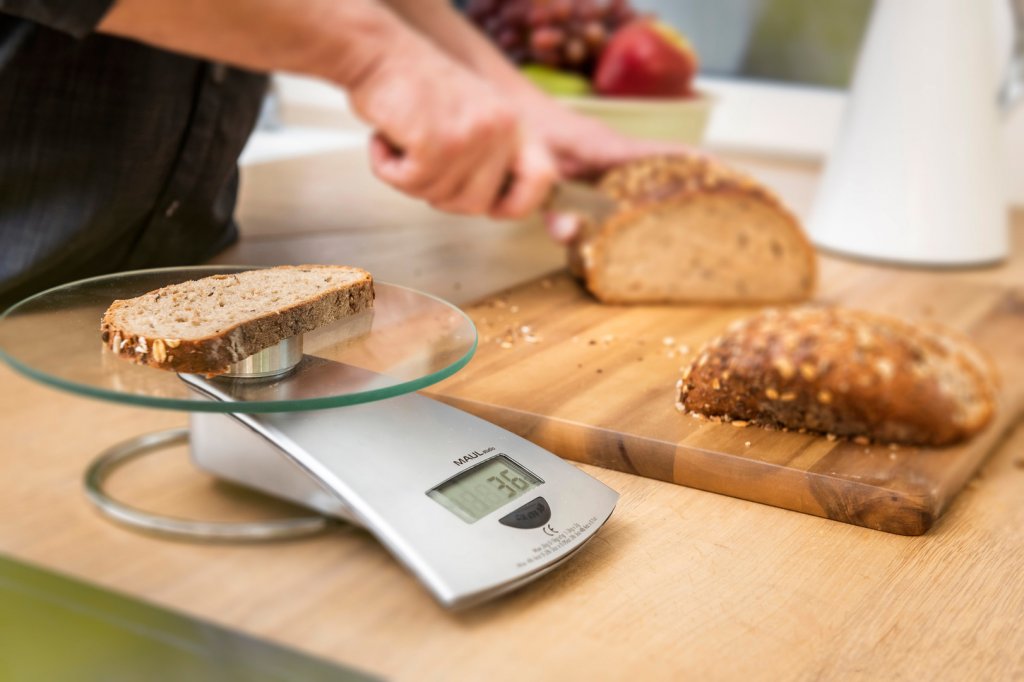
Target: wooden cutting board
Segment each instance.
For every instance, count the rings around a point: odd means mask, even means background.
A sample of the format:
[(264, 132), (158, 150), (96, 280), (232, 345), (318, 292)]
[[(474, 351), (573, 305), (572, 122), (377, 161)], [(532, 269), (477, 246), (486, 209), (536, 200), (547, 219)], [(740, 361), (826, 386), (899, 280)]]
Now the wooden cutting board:
[(723, 331), (732, 320), (756, 311), (751, 307), (670, 306), (609, 306), (596, 303), (568, 274), (556, 273), (508, 291), (467, 308), (480, 331), (480, 348), (466, 369), (430, 390), (435, 397), (503, 426), (568, 459), (746, 499), (906, 536), (922, 534), (933, 525), (1005, 432), (1024, 412), (1024, 288), (994, 284), (977, 275), (892, 269), (858, 265), (825, 258), (818, 300), (893, 314), (909, 319), (938, 321), (971, 335), (992, 357), (1003, 376), (1000, 411), (988, 429), (965, 445), (939, 449), (864, 445), (817, 436), (700, 421), (675, 410), (675, 384), (681, 369), (704, 341)]

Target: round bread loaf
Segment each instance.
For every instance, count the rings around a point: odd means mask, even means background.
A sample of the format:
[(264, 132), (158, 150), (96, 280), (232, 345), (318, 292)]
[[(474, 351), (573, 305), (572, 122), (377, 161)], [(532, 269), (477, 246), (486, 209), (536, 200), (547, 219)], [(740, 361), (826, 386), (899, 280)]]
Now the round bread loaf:
[(705, 302), (727, 303), (804, 301), (812, 294), (816, 278), (816, 255), (796, 219), (772, 192), (746, 175), (704, 156), (655, 156), (626, 164), (607, 172), (597, 187), (617, 202), (619, 209), (599, 225), (587, 225), (569, 250), (570, 267), (598, 300), (610, 303)]
[(995, 379), (991, 364), (970, 341), (948, 331), (909, 324), (896, 319), (871, 313), (831, 307), (804, 307), (783, 311), (772, 309), (734, 323), (726, 332), (701, 348), (679, 382), (678, 409), (704, 415), (885, 442), (940, 446), (960, 441), (980, 431), (991, 419), (995, 410)]

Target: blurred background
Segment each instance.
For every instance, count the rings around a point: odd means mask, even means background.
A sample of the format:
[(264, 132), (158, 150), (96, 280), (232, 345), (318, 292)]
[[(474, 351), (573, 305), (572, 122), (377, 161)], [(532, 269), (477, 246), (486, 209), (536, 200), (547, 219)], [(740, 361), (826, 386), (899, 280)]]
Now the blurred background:
[[(638, 13), (652, 13), (684, 34), (695, 48), (701, 62), (696, 87), (713, 98), (714, 104), (701, 145), (713, 150), (773, 156), (820, 163), (827, 156), (837, 136), (851, 80), (875, 0), (653, 0), (633, 0), (629, 3)], [(344, 93), (324, 83), (286, 75), (278, 75), (260, 129), (242, 159), (247, 164), (318, 150), (361, 144), (366, 135), (349, 113)], [(1024, 158), (1024, 116), (1018, 111), (1008, 116), (1003, 130), (1006, 173), (1011, 180), (1008, 188), (1012, 202), (1024, 205), (1024, 179)], [(975, 0), (995, 5), (997, 39), (992, 47), (993, 59), (1003, 71), (1013, 44), (1013, 19), (1009, 0)], [(339, 131), (339, 121), (344, 121), (345, 132)]]
[(690, 39), (701, 58), (703, 74), (717, 77), (753, 79), (839, 88), (844, 88), (848, 85), (874, 0), (717, 0), (634, 0), (633, 5), (642, 12), (652, 12), (680, 30)]

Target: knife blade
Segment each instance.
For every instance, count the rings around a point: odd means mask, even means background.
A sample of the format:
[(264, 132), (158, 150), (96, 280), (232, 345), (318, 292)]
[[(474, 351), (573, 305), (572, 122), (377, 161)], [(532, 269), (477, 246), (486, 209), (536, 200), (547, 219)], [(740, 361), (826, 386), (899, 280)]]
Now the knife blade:
[(544, 208), (547, 213), (559, 215), (571, 215), (586, 222), (595, 227), (600, 225), (609, 217), (619, 209), (618, 203), (591, 185), (572, 181), (563, 181), (556, 184)]

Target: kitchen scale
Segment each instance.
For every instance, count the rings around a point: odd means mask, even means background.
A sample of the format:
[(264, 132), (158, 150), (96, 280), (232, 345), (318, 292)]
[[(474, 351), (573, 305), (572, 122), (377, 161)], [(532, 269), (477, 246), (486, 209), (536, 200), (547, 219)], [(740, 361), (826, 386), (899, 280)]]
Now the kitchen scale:
[[(105, 350), (99, 336), (99, 319), (113, 300), (133, 297), (168, 284), (252, 268), (213, 266), (138, 271), (92, 278), (48, 290), (11, 307), (0, 319), (0, 356), (19, 372), (57, 388), (103, 400), (191, 412), (189, 427), (140, 436), (104, 451), (85, 474), (87, 495), (107, 517), (133, 528), (172, 537), (205, 540), (254, 540), (291, 537), (321, 530), (335, 518), (365, 527), (447, 607), (466, 607), (516, 588), (557, 567), (594, 536), (613, 511), (619, 494), (564, 460), (522, 438), (481, 419), (415, 392), (458, 372), (474, 354), (477, 338), (474, 324), (461, 310), (442, 300), (408, 288), (377, 282), (375, 309), (287, 340), (235, 364), (225, 376), (181, 375), (132, 364)], [(307, 518), (237, 524), (200, 522), (157, 516), (123, 504), (104, 493), (104, 481), (115, 468), (140, 455), (189, 441), (194, 464), (216, 476), (298, 503), (318, 513)]]

